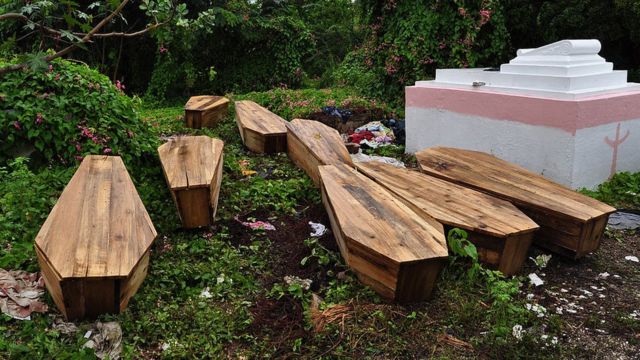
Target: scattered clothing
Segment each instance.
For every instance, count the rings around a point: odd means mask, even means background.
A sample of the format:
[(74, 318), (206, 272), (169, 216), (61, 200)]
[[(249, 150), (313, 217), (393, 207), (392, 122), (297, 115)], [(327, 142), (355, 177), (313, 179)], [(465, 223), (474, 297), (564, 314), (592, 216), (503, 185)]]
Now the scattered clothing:
[(331, 116), (335, 116), (339, 118), (343, 124), (347, 122), (349, 118), (351, 118), (353, 114), (351, 110), (343, 109), (332, 106), (327, 106), (322, 108), (322, 111), (327, 115)]
[(387, 157), (372, 155), (367, 155), (360, 152), (356, 154), (351, 154), (351, 157), (354, 162), (365, 162), (376, 161), (388, 164), (397, 167), (402, 168), (406, 168), (403, 162), (391, 157)]
[(23, 271), (8, 271), (0, 268), (0, 310), (5, 314), (17, 320), (31, 320), (30, 316), (32, 312), (44, 313), (48, 311), (48, 307), (45, 303), (40, 301), (40, 297), (44, 295), (45, 290), (44, 279), (37, 273), (30, 273)]
[(395, 137), (395, 142), (402, 145), (405, 144), (406, 137), (405, 124), (405, 120), (402, 119), (398, 120), (392, 118), (388, 119), (382, 121), (383, 124), (392, 130)]
[[(385, 126), (379, 121), (374, 121), (358, 128), (354, 132), (354, 134), (358, 134), (362, 132), (369, 132), (374, 136), (371, 138), (366, 138), (363, 140), (372, 140), (379, 145), (384, 144), (388, 144), (392, 143), (395, 139), (395, 135), (391, 129)], [(351, 141), (362, 144), (362, 139), (360, 142), (356, 141)]]

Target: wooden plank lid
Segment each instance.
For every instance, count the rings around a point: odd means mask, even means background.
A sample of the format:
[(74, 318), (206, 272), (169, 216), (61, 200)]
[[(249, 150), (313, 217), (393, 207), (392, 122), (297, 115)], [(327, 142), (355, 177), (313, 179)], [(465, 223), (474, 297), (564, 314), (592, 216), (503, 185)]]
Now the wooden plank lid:
[(173, 138), (158, 148), (159, 157), (169, 186), (172, 190), (190, 189), (206, 187), (210, 186), (211, 182), (222, 156), (224, 144), (221, 140), (202, 135), (203, 136), (181, 136)]
[(418, 215), (378, 184), (359, 173), (354, 169), (345, 165), (326, 165), (319, 168), (323, 186), (338, 224), (347, 239), (360, 245), (348, 245), (349, 248), (367, 249), (373, 253), (368, 257), (383, 256), (397, 263), (402, 263), (448, 256), (448, 249), (441, 224), (434, 220), (429, 221)]
[(227, 98), (220, 96), (201, 95), (199, 96), (194, 96), (189, 99), (185, 106), (185, 110), (190, 111), (206, 111), (230, 102)]
[(294, 119), (286, 125), (291, 134), (300, 140), (320, 163), (325, 165), (346, 164), (353, 166), (352, 160), (344, 143), (338, 131), (318, 121), (301, 119)]
[(91, 155), (85, 158), (58, 200), (36, 237), (36, 246), (57, 273), (60, 278), (109, 277), (126, 278), (152, 244), (157, 234), (149, 216), (120, 157)]
[(237, 118), (243, 128), (249, 129), (265, 136), (272, 135), (279, 135), (286, 134), (287, 130), (285, 125), (286, 121), (282, 118), (263, 107), (252, 101), (245, 100), (241, 101), (236, 101), (235, 103)]
[(500, 238), (536, 231), (539, 227), (536, 223), (509, 202), (453, 183), (411, 170), (399, 168), (376, 161), (361, 163), (356, 163), (357, 169), (409, 204), (413, 208), (428, 214), (443, 224)]
[(517, 206), (525, 206), (567, 217), (583, 222), (612, 213), (615, 209), (601, 202), (562, 186), (526, 169), (486, 153), (455, 148), (439, 147), (434, 147), (415, 153), (421, 170), (431, 175), (466, 186), (480, 190), (513, 202)]

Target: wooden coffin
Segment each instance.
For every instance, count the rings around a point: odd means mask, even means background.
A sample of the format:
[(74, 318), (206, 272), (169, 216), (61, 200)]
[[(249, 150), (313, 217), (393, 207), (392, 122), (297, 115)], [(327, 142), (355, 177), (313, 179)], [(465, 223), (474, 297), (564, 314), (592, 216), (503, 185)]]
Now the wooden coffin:
[(236, 120), (243, 142), (248, 149), (257, 153), (264, 153), (269, 154), (287, 151), (287, 130), (285, 125), (286, 121), (280, 117), (254, 102), (245, 100), (235, 102)]
[(213, 96), (203, 95), (191, 97), (185, 106), (185, 126), (189, 128), (201, 128), (212, 127), (216, 124), (228, 114), (228, 107), (229, 101), (227, 98), (220, 96)]
[(482, 152), (451, 148), (437, 147), (424, 150), (415, 154), (421, 169), (425, 173), (465, 186), (470, 187), (503, 199), (510, 201), (541, 227), (534, 237), (534, 243), (560, 254), (577, 259), (598, 249), (609, 215), (616, 210), (605, 204), (560, 185), (521, 167)]
[(129, 300), (138, 289), (146, 275), (149, 262), (149, 249), (157, 234), (152, 223), (120, 157), (112, 156), (87, 156), (82, 163), (61, 195), (36, 237), (35, 248), (46, 286), (58, 308), (67, 319), (93, 318), (105, 313), (118, 313), (126, 308)]
[(476, 245), (480, 260), (507, 275), (513, 275), (520, 269), (527, 257), (527, 253), (538, 225), (514, 206), (510, 202), (415, 171), (395, 167), (391, 165), (373, 161), (365, 163), (356, 163), (358, 170), (385, 188), (418, 214), (435, 219), (444, 225), (446, 235), (451, 228), (459, 228), (468, 232), (468, 240)]
[(353, 163), (348, 151), (340, 135), (336, 130), (317, 121), (299, 119), (295, 119), (286, 125), (288, 130), (287, 137), (287, 146), (289, 156), (295, 164), (306, 172), (313, 181), (316, 186), (320, 187), (320, 180), (317, 166), (326, 165), (346, 164), (354, 167)]
[(448, 251), (442, 225), (433, 219), (417, 214), (382, 187), (350, 167), (341, 164), (320, 166), (319, 170), (323, 203), (329, 215), (331, 225), (342, 255), (348, 265), (357, 275), (361, 282), (371, 287), (383, 297), (401, 302), (412, 302), (425, 300), (430, 296), (441, 269), (447, 260)]
[(196, 228), (213, 224), (216, 213), (222, 176), (223, 156), (224, 141), (206, 136), (182, 136), (170, 140), (158, 148), (158, 152), (167, 184), (170, 190), (182, 222), (184, 228)]

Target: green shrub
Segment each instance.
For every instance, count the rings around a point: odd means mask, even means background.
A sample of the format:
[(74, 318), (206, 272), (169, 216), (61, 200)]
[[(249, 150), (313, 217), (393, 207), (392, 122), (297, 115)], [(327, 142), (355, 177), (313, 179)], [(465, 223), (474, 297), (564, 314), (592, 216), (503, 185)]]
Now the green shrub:
[(323, 106), (335, 106), (345, 108), (354, 108), (361, 107), (369, 109), (373, 108), (377, 108), (381, 109), (387, 113), (395, 116), (402, 115), (403, 109), (395, 109), (382, 102), (365, 97), (353, 95), (353, 91), (347, 88), (333, 88), (331, 89), (304, 89), (300, 90), (274, 89), (263, 92), (253, 92), (241, 95), (232, 96), (234, 100), (251, 100), (267, 108), (285, 119), (290, 120), (297, 118), (304, 118), (309, 114), (321, 111)]
[(35, 255), (33, 248), (33, 242), (39, 229), (67, 183), (73, 174), (74, 168), (55, 167), (51, 168), (44, 168), (37, 172), (29, 170), (26, 158), (19, 157), (9, 163), (8, 167), (0, 167), (0, 268), (10, 269), (19, 268), (36, 269)]
[(582, 192), (592, 197), (616, 207), (631, 209), (640, 209), (640, 173), (621, 172), (616, 174), (609, 180), (601, 184), (593, 191), (583, 189)]
[(346, 81), (347, 85), (354, 86), (365, 95), (380, 96), (390, 102), (401, 104), (405, 86), (413, 84), (415, 80), (420, 80), (432, 78), (436, 68), (491, 66), (499, 65), (507, 55), (509, 35), (506, 30), (501, 2), (495, 0), (451, 1), (430, 0), (381, 2), (370, 0), (364, 0), (363, 4), (369, 27), (369, 34), (363, 45), (347, 58), (335, 75), (338, 80)]
[[(29, 154), (49, 160), (60, 160), (66, 162), (72, 162), (89, 154), (116, 154), (122, 156), (126, 162), (139, 157), (146, 152), (155, 151), (156, 141), (148, 135), (150, 126), (139, 119), (134, 100), (128, 97), (105, 76), (87, 66), (64, 60), (55, 60), (48, 69), (19, 71), (4, 75), (0, 80), (0, 136), (3, 140), (0, 146), (0, 163), (21, 154)], [(0, 67), (9, 63), (0, 61)]]

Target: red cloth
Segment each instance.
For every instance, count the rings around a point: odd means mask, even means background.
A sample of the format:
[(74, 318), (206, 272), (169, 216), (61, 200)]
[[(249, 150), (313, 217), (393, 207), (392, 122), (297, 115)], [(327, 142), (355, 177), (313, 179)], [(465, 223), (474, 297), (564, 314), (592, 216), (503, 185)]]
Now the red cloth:
[(375, 135), (370, 131), (365, 131), (367, 130), (355, 133), (354, 133), (349, 136), (349, 141), (353, 143), (359, 144), (362, 140), (371, 140), (375, 138)]

